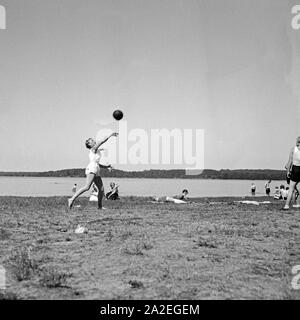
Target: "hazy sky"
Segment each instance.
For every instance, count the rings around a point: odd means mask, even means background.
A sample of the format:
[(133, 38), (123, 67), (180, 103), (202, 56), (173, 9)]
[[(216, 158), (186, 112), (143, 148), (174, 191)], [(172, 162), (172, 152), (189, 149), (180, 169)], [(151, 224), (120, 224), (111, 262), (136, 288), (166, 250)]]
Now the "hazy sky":
[[(0, 171), (46, 170), (85, 167), (87, 163), (87, 152), (84, 146), (85, 139), (95, 135), (117, 106), (124, 110), (129, 128), (157, 129), (164, 128), (205, 129), (205, 168), (269, 168), (282, 169), (287, 159), (288, 153), (300, 131), (300, 32), (291, 28), (291, 9), (298, 1), (279, 0), (74, 0), (0, 0), (7, 10), (7, 30), (0, 30)], [(122, 167), (132, 170), (134, 166)]]

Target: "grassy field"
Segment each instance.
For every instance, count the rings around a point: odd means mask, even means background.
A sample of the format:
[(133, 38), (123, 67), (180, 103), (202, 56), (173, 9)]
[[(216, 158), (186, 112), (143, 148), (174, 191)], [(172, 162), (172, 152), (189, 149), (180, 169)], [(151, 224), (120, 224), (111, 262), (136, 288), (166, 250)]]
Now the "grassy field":
[[(197, 199), (195, 203), (185, 205), (163, 204), (153, 204), (146, 198), (125, 198), (119, 201), (104, 203), (108, 210), (98, 211), (93, 203), (89, 203), (86, 198), (81, 198), (75, 205), (81, 205), (68, 212), (65, 197), (35, 198), (0, 197), (0, 264), (6, 268), (6, 290), (0, 290), (0, 299), (300, 299), (300, 292), (291, 288), (292, 273), (290, 268), (300, 263), (300, 212), (295, 209), (288, 214), (280, 210), (282, 203), (274, 200), (271, 204), (251, 205), (240, 204), (229, 198), (207, 199)], [(86, 228), (88, 232), (81, 234), (73, 233), (79, 223)]]

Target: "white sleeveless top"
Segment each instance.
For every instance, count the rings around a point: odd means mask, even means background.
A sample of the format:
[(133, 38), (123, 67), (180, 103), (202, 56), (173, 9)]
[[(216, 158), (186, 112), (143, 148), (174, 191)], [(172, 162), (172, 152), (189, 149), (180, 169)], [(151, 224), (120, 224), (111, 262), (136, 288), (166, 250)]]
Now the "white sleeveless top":
[(90, 149), (89, 156), (90, 163), (93, 162), (97, 163), (98, 164), (99, 164), (101, 156), (101, 152), (100, 154), (101, 151), (98, 149), (96, 153), (91, 150)]
[(100, 168), (99, 164), (101, 156), (101, 151), (99, 148), (96, 153), (91, 150), (90, 150), (89, 154), (89, 158), (90, 162), (87, 167), (85, 172), (88, 174), (92, 173), (96, 175), (96, 176), (100, 176)]
[(296, 145), (294, 150), (293, 157), (293, 165), (298, 166), (300, 166), (300, 151)]

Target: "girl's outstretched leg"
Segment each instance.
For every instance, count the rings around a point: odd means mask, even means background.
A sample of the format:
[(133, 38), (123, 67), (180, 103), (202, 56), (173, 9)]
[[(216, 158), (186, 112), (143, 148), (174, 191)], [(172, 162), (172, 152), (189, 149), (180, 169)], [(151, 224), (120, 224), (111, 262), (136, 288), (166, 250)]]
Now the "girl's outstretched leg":
[(102, 178), (100, 176), (96, 176), (98, 177), (95, 177), (94, 182), (96, 185), (98, 189), (98, 209), (103, 209), (102, 205), (102, 201), (104, 196), (104, 188)]
[(86, 182), (85, 186), (80, 189), (69, 199), (68, 200), (68, 205), (69, 209), (71, 209), (77, 197), (78, 197), (85, 192), (89, 190), (94, 180), (95, 176), (96, 175), (91, 173), (87, 175)]

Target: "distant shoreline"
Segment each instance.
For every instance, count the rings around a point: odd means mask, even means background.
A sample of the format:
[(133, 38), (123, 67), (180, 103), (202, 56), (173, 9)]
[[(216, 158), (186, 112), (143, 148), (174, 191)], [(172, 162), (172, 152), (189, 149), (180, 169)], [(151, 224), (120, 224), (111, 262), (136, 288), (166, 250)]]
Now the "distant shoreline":
[[(285, 180), (285, 170), (255, 169), (239, 169), (235, 170), (223, 169), (219, 170), (207, 169), (203, 170), (201, 174), (186, 174), (185, 170), (181, 169), (176, 170), (156, 170), (134, 171), (129, 171), (115, 170), (111, 172), (107, 170), (102, 170), (102, 177), (115, 178), (141, 178), (145, 179), (149, 178), (156, 179), (198, 179), (207, 180), (209, 179), (218, 180)], [(85, 177), (85, 169), (67, 169), (54, 171), (38, 172), (0, 172), (0, 177), (63, 177), (78, 178)]]

